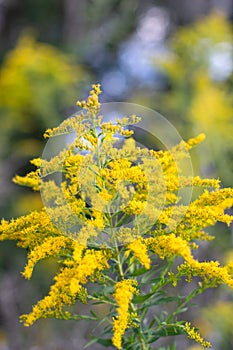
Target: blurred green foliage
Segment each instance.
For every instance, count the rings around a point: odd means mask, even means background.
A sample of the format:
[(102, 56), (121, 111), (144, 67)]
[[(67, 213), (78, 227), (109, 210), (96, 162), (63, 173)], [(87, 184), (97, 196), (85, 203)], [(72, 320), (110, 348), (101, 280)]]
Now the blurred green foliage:
[[(194, 23), (178, 28), (167, 40), (167, 54), (154, 61), (156, 68), (162, 71), (167, 80), (167, 89), (152, 92), (139, 91), (138, 96), (140, 103), (145, 103), (158, 110), (175, 125), (183, 137), (187, 138), (203, 131), (206, 135), (206, 139), (193, 159), (194, 170), (206, 176), (220, 177), (223, 186), (232, 186), (233, 162), (233, 111), (232, 106), (233, 98), (233, 74), (232, 65), (233, 49), (232, 24), (222, 13), (215, 12), (199, 19)], [(222, 289), (218, 295), (208, 295), (198, 302), (204, 306), (201, 315), (189, 314), (190, 318), (195, 319), (203, 334), (211, 339), (215, 349), (228, 350), (233, 348), (232, 337), (232, 314), (233, 310), (232, 293), (227, 293)], [(230, 230), (220, 225), (212, 232), (216, 237), (213, 256), (222, 260), (232, 252), (232, 239)], [(203, 246), (202, 260), (208, 259), (209, 251)], [(196, 346), (186, 347), (190, 350), (200, 350), (202, 347)]]
[[(0, 209), (1, 216), (8, 217), (21, 215), (32, 210), (41, 208), (42, 204), (40, 195), (23, 189), (19, 189), (11, 183), (11, 178), (17, 173), (24, 173), (29, 169), (25, 166), (29, 157), (40, 155), (44, 146), (43, 133), (46, 128), (57, 125), (71, 113), (69, 109), (74, 105), (89, 76), (84, 68), (76, 63), (77, 59), (64, 53), (53, 45), (37, 41), (33, 32), (29, 31), (20, 36), (15, 47), (5, 55), (0, 68), (0, 168), (1, 173), (0, 182), (0, 194), (1, 198)], [(14, 280), (18, 270), (25, 262), (25, 255), (14, 246), (8, 242), (0, 248), (0, 272), (1, 282), (0, 305), (0, 348), (7, 345), (11, 350), (28, 348), (34, 344), (40, 345), (43, 326), (37, 325), (34, 331), (26, 332), (19, 323), (18, 318), (20, 306), (24, 302), (15, 300)], [(48, 279), (55, 265), (46, 260), (46, 267), (39, 267), (34, 283), (34, 288), (27, 293), (22, 291), (24, 287), (22, 281), (17, 281), (17, 295), (24, 295), (33, 300), (37, 294), (43, 294), (46, 289)], [(7, 280), (12, 287), (12, 293), (10, 302), (11, 306), (9, 311), (5, 316), (4, 305), (8, 302), (4, 292), (7, 287)], [(47, 336), (52, 338), (56, 332), (51, 330), (48, 324)]]
[(85, 79), (84, 70), (72, 61), (72, 58), (61, 52), (56, 48), (48, 44), (37, 42), (32, 35), (26, 34), (20, 37), (16, 47), (7, 54), (0, 71), (0, 108), (2, 128), (0, 129), (1, 147), (1, 152), (4, 157), (12, 149), (17, 150), (17, 154), (28, 156), (39, 153), (38, 144), (37, 140), (42, 138), (42, 130), (49, 126), (54, 126), (58, 124), (65, 112), (66, 108), (74, 105), (78, 94)]
[[(232, 186), (233, 160), (233, 146), (232, 83), (232, 71), (227, 74), (228, 64), (227, 58), (232, 57), (232, 26), (223, 14), (215, 12), (200, 19), (193, 24), (178, 29), (170, 39), (168, 44), (170, 52), (166, 60), (160, 63), (169, 83), (169, 90), (162, 96), (165, 115), (170, 115), (177, 123), (182, 134), (186, 137), (193, 135), (201, 131), (205, 133), (207, 137), (202, 146), (202, 152), (197, 154), (193, 164), (206, 175), (220, 177), (224, 186)], [(232, 299), (232, 294), (226, 295), (223, 290), (215, 299), (209, 299), (208, 306), (203, 308), (202, 316), (198, 321), (205, 335), (212, 338), (216, 349), (227, 350), (233, 347), (232, 338), (232, 314), (233, 310)], [(231, 244), (230, 231), (218, 226), (217, 230), (226, 233), (218, 237), (215, 244), (215, 256), (220, 255), (227, 255)], [(222, 252), (218, 251), (221, 245)], [(218, 65), (213, 67), (213, 62)], [(206, 257), (207, 252), (203, 253)], [(198, 349), (194, 347), (189, 349)]]
[[(0, 135), (1, 144), (0, 151), (0, 169), (3, 174), (0, 183), (1, 188), (4, 189), (4, 196), (0, 206), (0, 213), (6, 217), (21, 215), (33, 209), (40, 209), (42, 204), (39, 195), (22, 189), (18, 189), (10, 183), (15, 173), (23, 173), (30, 169), (26, 165), (29, 158), (41, 154), (44, 146), (43, 133), (46, 128), (57, 125), (72, 112), (68, 109), (75, 105), (76, 99), (87, 80), (88, 75), (85, 69), (76, 63), (73, 57), (62, 52), (57, 48), (49, 44), (38, 41), (30, 30), (19, 37), (16, 47), (7, 53), (0, 69), (0, 118), (1, 122)], [(10, 195), (14, 191), (14, 198)]]
[[(228, 74), (226, 60), (229, 60), (232, 54), (232, 30), (231, 25), (221, 13), (214, 12), (208, 16), (201, 19), (189, 26), (178, 29), (168, 42), (169, 50), (168, 56), (159, 64), (168, 79), (169, 86), (169, 90), (162, 94), (162, 111), (167, 116), (171, 116), (178, 126), (181, 132), (185, 137), (189, 137), (203, 131), (207, 135), (206, 146), (203, 150), (203, 154), (198, 154), (199, 162), (199, 167), (205, 175), (218, 176), (222, 179), (225, 185), (232, 185), (233, 159), (233, 152), (232, 148), (233, 138), (232, 98), (232, 72)], [(218, 64), (218, 67), (214, 66), (214, 62)]]
[(232, 316), (233, 310), (233, 304), (231, 300), (218, 300), (213, 305), (203, 309), (201, 313), (202, 315), (202, 320), (199, 321), (204, 324), (206, 331), (210, 336), (214, 334), (218, 344), (219, 349), (226, 350), (233, 348), (233, 320)]

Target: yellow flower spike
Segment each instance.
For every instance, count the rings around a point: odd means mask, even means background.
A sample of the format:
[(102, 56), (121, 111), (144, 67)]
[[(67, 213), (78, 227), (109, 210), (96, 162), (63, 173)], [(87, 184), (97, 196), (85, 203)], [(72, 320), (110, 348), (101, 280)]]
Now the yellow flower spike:
[(100, 228), (98, 229), (103, 229), (105, 227), (105, 223), (104, 214), (101, 212), (97, 210), (93, 209), (92, 211), (93, 217), (93, 221), (92, 219), (91, 224), (95, 227)]
[(142, 265), (147, 269), (151, 268), (150, 267), (150, 258), (149, 258), (147, 250), (148, 250), (147, 246), (141, 237), (137, 240), (135, 240), (128, 245), (127, 248), (129, 251), (133, 252), (134, 257), (139, 260)]
[(191, 281), (193, 276), (198, 276), (202, 278), (206, 285), (213, 288), (223, 283), (227, 285), (231, 288), (233, 288), (233, 281), (231, 267), (230, 269), (228, 265), (221, 267), (218, 261), (214, 261), (200, 262), (194, 259), (184, 263), (178, 267), (178, 271), (183, 275), (188, 275), (188, 281)]
[(52, 129), (47, 129), (44, 134), (44, 138), (49, 138), (57, 135), (68, 134), (74, 131), (75, 130), (78, 135), (82, 135), (83, 134), (85, 130), (85, 126), (82, 123), (85, 116), (83, 116), (85, 115), (81, 113), (69, 118), (64, 120), (59, 126)]
[(100, 90), (101, 85), (99, 84), (93, 84), (92, 87), (94, 89), (94, 93), (96, 93), (98, 95), (102, 93), (101, 88)]
[(78, 232), (79, 233), (72, 233), (71, 237), (74, 239), (76, 239), (80, 244), (85, 246), (90, 238), (97, 237), (98, 233), (98, 232), (92, 223), (92, 221), (88, 220), (81, 228)]
[(81, 101), (77, 101), (76, 104), (80, 107), (86, 109), (94, 110), (99, 109), (100, 105), (99, 101), (98, 96), (102, 91), (100, 89), (100, 84), (94, 84), (93, 86), (92, 84), (93, 90), (90, 91), (90, 94), (86, 102), (85, 100)]
[(112, 199), (113, 195), (112, 197), (112, 194), (109, 193), (106, 188), (103, 188), (101, 192), (100, 191), (99, 196), (103, 201), (108, 202)]
[(73, 258), (75, 262), (76, 263), (80, 263), (83, 255), (83, 252), (86, 247), (85, 245), (81, 244), (76, 241), (73, 241), (73, 245), (74, 249), (73, 254)]
[(193, 147), (194, 146), (198, 144), (204, 140), (205, 140), (206, 136), (204, 133), (202, 133), (197, 136), (197, 137), (189, 139), (187, 142), (188, 149)]
[(30, 163), (34, 165), (38, 168), (40, 168), (42, 161), (42, 159), (40, 158), (36, 158), (31, 160), (30, 159)]
[(154, 253), (158, 254), (161, 259), (173, 257), (171, 256), (179, 256), (185, 258), (183, 259), (189, 262), (193, 261), (193, 259), (190, 248), (188, 242), (172, 233), (168, 235), (163, 235), (153, 238), (146, 238), (145, 241), (146, 245), (154, 251)]
[(137, 289), (136, 288), (137, 282), (133, 280), (122, 280), (115, 285), (115, 292), (114, 297), (117, 303), (118, 307), (117, 309), (118, 315), (113, 321), (113, 332), (114, 332), (112, 340), (114, 346), (118, 349), (122, 349), (122, 338), (125, 332), (129, 325), (129, 305), (134, 293), (136, 293)]
[(77, 100), (76, 105), (82, 108), (86, 108), (87, 106), (86, 101), (82, 100), (84, 101), (78, 101)]
[(125, 131), (122, 127), (120, 130), (121, 135), (128, 137), (132, 136), (134, 133), (134, 131), (126, 129)]
[(40, 189), (39, 174), (39, 170), (34, 171), (36, 172), (31, 172), (29, 173), (25, 176), (21, 176), (17, 175), (13, 178), (13, 182), (20, 185), (30, 187), (35, 191), (39, 191)]
[(87, 250), (79, 263), (75, 263), (72, 267), (64, 267), (61, 271), (55, 278), (55, 284), (51, 288), (48, 296), (38, 302), (33, 308), (32, 312), (27, 315), (22, 315), (21, 319), (26, 326), (31, 326), (38, 318), (57, 317), (63, 316), (63, 307), (66, 305), (71, 305), (75, 303), (77, 294), (81, 293), (81, 297), (83, 298), (83, 285), (87, 283), (88, 279), (94, 278), (96, 272), (101, 271), (108, 268), (109, 253), (102, 251)]
[(28, 258), (28, 262), (24, 270), (23, 274), (25, 278), (30, 279), (35, 265), (37, 262), (47, 257), (57, 255), (60, 253), (61, 249), (65, 248), (68, 245), (70, 245), (71, 241), (68, 237), (63, 236), (60, 236), (56, 237), (50, 237), (45, 240), (41, 245), (37, 246), (29, 253)]
[(134, 199), (130, 201), (127, 206), (124, 206), (124, 204), (121, 208), (124, 212), (130, 215), (133, 214), (138, 215), (142, 213), (145, 207), (146, 203), (145, 201), (134, 200)]
[(194, 340), (198, 343), (200, 344), (205, 348), (211, 348), (211, 343), (209, 341), (205, 341), (197, 331), (194, 327), (191, 327), (191, 323), (190, 322), (186, 322), (184, 328), (184, 329), (187, 334), (189, 338)]

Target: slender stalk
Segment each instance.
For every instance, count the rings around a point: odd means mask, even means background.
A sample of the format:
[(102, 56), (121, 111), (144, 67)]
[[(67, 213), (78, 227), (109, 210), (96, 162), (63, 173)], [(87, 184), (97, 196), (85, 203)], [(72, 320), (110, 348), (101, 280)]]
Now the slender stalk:
[[(139, 340), (142, 347), (142, 350), (148, 350), (147, 346), (145, 342), (144, 335), (143, 337), (143, 332), (141, 328), (141, 324), (139, 330), (139, 332), (138, 337), (139, 335)], [(130, 306), (131, 308), (134, 313), (138, 312), (137, 311), (136, 307), (134, 306), (132, 302), (131, 301)]]
[(96, 117), (96, 115), (94, 114), (92, 115), (93, 119), (92, 117), (93, 128), (93, 131), (96, 138), (97, 139), (96, 150), (97, 163), (98, 167), (101, 167), (100, 155), (99, 148), (99, 141), (97, 133)]
[(204, 290), (204, 288), (199, 287), (192, 291), (178, 307), (166, 320), (166, 323), (170, 322), (174, 316), (178, 315), (181, 311), (189, 302), (191, 300), (199, 294), (203, 292)]
[(123, 267), (121, 263), (120, 254), (118, 247), (116, 238), (114, 237), (115, 252), (116, 256), (116, 262), (117, 264), (120, 277), (121, 281), (122, 280), (126, 277), (124, 277)]
[(108, 300), (98, 298), (100, 297), (95, 297), (91, 295), (89, 295), (86, 297), (90, 300), (99, 302), (115, 306), (116, 308), (116, 303), (110, 301)]

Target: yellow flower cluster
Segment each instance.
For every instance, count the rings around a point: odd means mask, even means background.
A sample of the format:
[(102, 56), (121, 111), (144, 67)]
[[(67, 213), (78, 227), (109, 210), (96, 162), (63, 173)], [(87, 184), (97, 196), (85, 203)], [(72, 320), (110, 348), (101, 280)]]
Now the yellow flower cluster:
[[(109, 256), (105, 250), (99, 251), (88, 249), (83, 253), (84, 246), (80, 245), (79, 248), (75, 242), (74, 247), (74, 259), (65, 261), (68, 267), (64, 267), (61, 271), (55, 278), (55, 283), (51, 288), (48, 296), (38, 302), (33, 308), (32, 312), (27, 315), (22, 315), (21, 319), (27, 327), (35, 322), (39, 318), (55, 317), (60, 318), (69, 317), (69, 313), (63, 311), (63, 306), (68, 305), (72, 305), (78, 296), (85, 303), (85, 290), (82, 286), (90, 279), (94, 282), (96, 273), (109, 267), (107, 260), (108, 260)], [(80, 253), (76, 252), (80, 248)]]
[(205, 341), (193, 326), (192, 328), (190, 322), (186, 322), (184, 327), (185, 331), (187, 334), (189, 338), (194, 340), (198, 343), (200, 344), (205, 348), (211, 348), (211, 343), (209, 341)]
[(224, 283), (233, 289), (233, 276), (231, 264), (221, 267), (218, 261), (199, 262), (199, 261), (193, 259), (189, 262), (186, 262), (178, 267), (179, 274), (188, 276), (188, 281), (191, 281), (193, 276), (197, 276), (203, 279), (204, 285), (212, 288)]
[(56, 237), (51, 236), (44, 240), (43, 243), (35, 247), (28, 255), (28, 263), (25, 268), (23, 274), (25, 278), (30, 279), (35, 265), (38, 261), (43, 259), (49, 256), (56, 256), (61, 255), (61, 250), (65, 248), (69, 245), (71, 244), (71, 240), (67, 237), (61, 236), (54, 236)]
[(132, 161), (128, 159), (124, 158), (118, 158), (120, 159), (113, 160), (108, 163), (108, 167), (104, 168), (100, 170), (100, 178), (99, 183), (104, 183), (110, 192), (111, 196), (116, 197), (118, 194), (121, 198), (121, 210), (129, 214), (134, 214), (139, 215), (145, 206), (147, 197), (147, 180), (145, 175), (141, 167), (137, 165), (133, 165)]
[(88, 101), (78, 101), (77, 104), (80, 107), (89, 110), (98, 110), (100, 107), (99, 98), (98, 100), (98, 95), (101, 94), (100, 85), (101, 84), (93, 84), (92, 86), (93, 90), (90, 91), (90, 95), (87, 100)]
[[(126, 330), (130, 325), (130, 302), (137, 288), (130, 272), (140, 264), (147, 270), (154, 267), (151, 261), (153, 253), (162, 260), (174, 261), (179, 256), (183, 261), (178, 265), (176, 274), (169, 272), (167, 279), (175, 286), (178, 280), (186, 275), (189, 282), (195, 276), (201, 278), (204, 287), (214, 287), (223, 283), (233, 288), (232, 263), (222, 266), (216, 261), (200, 262), (193, 257), (192, 250), (198, 248), (196, 240), (212, 240), (203, 229), (219, 221), (229, 225), (233, 219), (225, 210), (233, 205), (233, 189), (229, 188), (220, 189), (219, 180), (193, 177), (178, 176), (177, 161), (187, 157), (187, 150), (199, 143), (205, 137), (201, 135), (186, 142), (182, 142), (169, 151), (157, 151), (138, 148), (135, 141), (125, 127), (131, 123), (138, 122), (137, 117), (125, 118), (114, 123), (102, 123), (102, 118), (98, 116), (100, 85), (93, 85), (89, 98), (78, 105), (87, 111), (66, 120), (59, 127), (45, 131), (45, 137), (51, 137), (76, 131), (76, 138), (67, 148), (49, 160), (35, 159), (31, 162), (38, 168), (24, 177), (15, 177), (14, 182), (29, 186), (36, 190), (41, 189), (45, 203), (54, 203), (39, 212), (34, 212), (9, 222), (2, 220), (0, 227), (0, 240), (17, 240), (19, 246), (28, 249), (28, 262), (23, 273), (26, 278), (30, 278), (35, 264), (40, 260), (50, 256), (58, 257), (62, 266), (48, 295), (34, 306), (31, 314), (21, 316), (28, 327), (39, 318), (50, 317), (69, 318), (71, 314), (64, 312), (64, 306), (73, 304), (78, 298), (85, 303), (87, 292), (84, 285), (89, 281), (109, 279), (104, 270), (109, 269), (109, 274), (118, 269), (121, 282), (114, 281), (118, 316), (113, 321), (113, 343), (118, 349), (122, 349), (122, 338)], [(201, 194), (188, 205), (180, 205), (178, 195), (179, 190), (191, 186), (201, 187)], [(60, 186), (52, 179), (47, 180), (47, 176), (60, 171), (63, 176)], [(114, 137), (117, 132), (126, 137), (120, 149)], [(196, 333), (187, 324), (186, 329), (190, 337), (201, 342)], [(108, 259), (112, 259), (110, 269), (108, 263)], [(122, 249), (118, 250), (118, 245), (123, 245)], [(126, 267), (126, 277), (122, 267)], [(85, 150), (89, 152), (78, 152)]]
[(190, 229), (200, 230), (206, 227), (214, 225), (217, 221), (227, 223), (225, 224), (230, 225), (232, 218), (229, 214), (225, 214), (225, 209), (230, 208), (233, 204), (233, 189), (229, 188), (208, 192), (210, 191), (205, 190), (201, 196), (190, 204), (187, 211), (184, 216), (180, 225), (178, 225), (177, 230), (185, 228), (187, 232)]
[(122, 338), (128, 326), (129, 322), (129, 305), (134, 293), (136, 293), (137, 290), (135, 286), (137, 285), (136, 281), (132, 280), (122, 280), (115, 285), (115, 292), (114, 297), (117, 303), (118, 307), (117, 309), (118, 315), (113, 321), (113, 330), (114, 334), (112, 340), (114, 346), (118, 349), (122, 349)]
[(27, 215), (21, 217), (17, 219), (13, 219), (9, 222), (2, 220), (0, 227), (0, 241), (7, 240), (17, 240), (20, 247), (33, 249), (35, 247), (44, 242), (45, 238), (55, 235), (60, 235), (60, 233), (52, 224), (50, 219), (44, 209), (39, 212), (35, 211)]
[[(233, 276), (231, 267), (231, 263), (223, 267), (220, 266), (219, 262), (215, 261), (204, 262), (200, 262), (194, 259), (191, 252), (191, 248), (189, 243), (185, 240), (180, 237), (173, 234), (167, 235), (162, 235), (155, 238), (150, 238), (144, 239), (149, 248), (155, 253), (162, 259), (177, 256), (181, 257), (186, 261), (177, 267), (180, 275), (184, 275), (188, 276), (188, 281), (191, 281), (193, 276), (198, 276), (203, 279), (204, 284), (210, 287), (214, 287), (218, 285), (223, 283), (227, 285), (231, 288), (233, 288)], [(174, 286), (176, 283), (174, 280)], [(142, 252), (142, 257), (144, 254)]]
[(180, 237), (178, 237), (174, 234), (172, 233), (168, 235), (161, 235), (157, 237), (153, 238), (149, 238), (145, 239), (145, 242), (149, 248), (153, 250), (161, 259), (173, 257), (171, 256), (180, 256), (184, 258), (185, 260), (190, 261), (192, 260), (192, 257), (190, 249), (188, 242), (184, 240)]
[(186, 142), (186, 146), (189, 150), (190, 149), (194, 146), (198, 144), (204, 140), (206, 136), (204, 136), (206, 135), (202, 133), (200, 134), (195, 138), (193, 138), (189, 139), (187, 143)]
[(150, 259), (148, 255), (148, 250), (147, 246), (142, 238), (140, 236), (140, 238), (131, 242), (127, 247), (128, 250), (129, 248), (129, 252), (132, 252), (135, 258), (139, 260), (142, 265), (147, 269), (151, 268), (150, 267)]
[(13, 182), (14, 182), (20, 185), (30, 187), (34, 190), (37, 191), (39, 191), (40, 187), (39, 178), (39, 170), (28, 173), (26, 176), (21, 176), (17, 175), (13, 178)]
[(53, 136), (70, 133), (71, 132), (75, 131), (78, 133), (82, 134), (84, 131), (85, 130), (83, 125), (82, 122), (84, 118), (84, 115), (82, 114), (78, 114), (78, 115), (71, 117), (63, 121), (59, 126), (52, 129), (47, 129), (44, 134), (44, 138), (49, 138)]
[(124, 129), (124, 128), (118, 119), (118, 123), (114, 125), (112, 122), (105, 122), (101, 124), (101, 128), (104, 133), (106, 133), (105, 139), (107, 136), (109, 140), (113, 138), (109, 137), (110, 135), (117, 134), (121, 134), (121, 135), (129, 137), (129, 136), (133, 135), (133, 131), (132, 130)]

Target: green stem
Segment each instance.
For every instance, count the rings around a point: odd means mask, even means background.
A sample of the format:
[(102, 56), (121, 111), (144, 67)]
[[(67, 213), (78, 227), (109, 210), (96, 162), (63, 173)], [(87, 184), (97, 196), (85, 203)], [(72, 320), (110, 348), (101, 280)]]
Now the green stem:
[(121, 263), (120, 254), (118, 247), (116, 238), (114, 238), (115, 250), (116, 258), (116, 262), (117, 264), (120, 277), (121, 281), (122, 280), (124, 279), (124, 275), (123, 268)]
[[(142, 347), (142, 350), (148, 350), (143, 334), (143, 332), (141, 328), (141, 324), (140, 326), (139, 331), (138, 337), (139, 335), (139, 340)], [(130, 306), (131, 308), (134, 313), (137, 313), (137, 309), (136, 308), (131, 301)]]
[(178, 307), (166, 320), (166, 323), (170, 322), (174, 316), (178, 315), (182, 310), (188, 303), (191, 300), (199, 294), (203, 292), (205, 288), (201, 288), (199, 287), (192, 291)]
[(101, 303), (103, 303), (115, 306), (115, 307), (117, 306), (116, 303), (114, 303), (108, 300), (97, 298), (99, 297), (95, 297), (91, 295), (89, 295), (87, 296), (88, 300), (97, 301)]
[(101, 162), (100, 158), (99, 145), (97, 131), (97, 127), (96, 122), (97, 114), (92, 114), (93, 131), (95, 136), (97, 139), (96, 151), (97, 163), (98, 167), (101, 168)]

